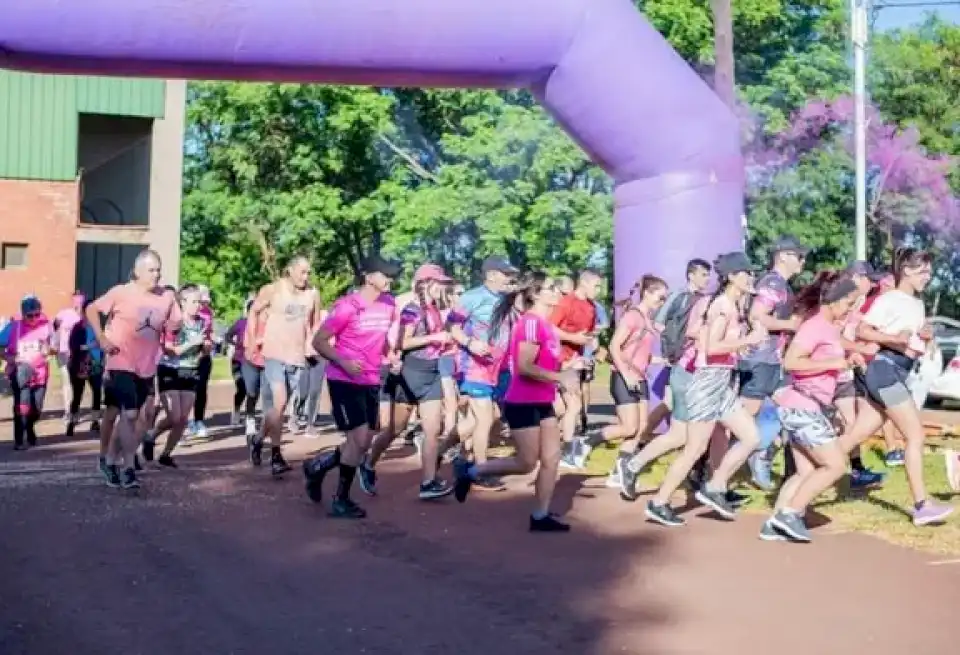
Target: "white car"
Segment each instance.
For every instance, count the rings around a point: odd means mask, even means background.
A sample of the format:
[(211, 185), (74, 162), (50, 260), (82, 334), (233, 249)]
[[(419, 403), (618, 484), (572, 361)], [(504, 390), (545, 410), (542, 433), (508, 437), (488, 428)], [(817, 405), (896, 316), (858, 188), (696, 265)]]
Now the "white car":
[[(926, 358), (918, 372), (914, 374), (918, 383), (914, 389), (918, 402), (923, 399), (927, 405), (937, 405), (945, 400), (960, 401), (960, 322), (944, 317), (935, 317), (930, 320), (935, 325), (936, 337), (934, 353), (927, 364)], [(923, 390), (927, 392), (922, 397), (917, 393)]]

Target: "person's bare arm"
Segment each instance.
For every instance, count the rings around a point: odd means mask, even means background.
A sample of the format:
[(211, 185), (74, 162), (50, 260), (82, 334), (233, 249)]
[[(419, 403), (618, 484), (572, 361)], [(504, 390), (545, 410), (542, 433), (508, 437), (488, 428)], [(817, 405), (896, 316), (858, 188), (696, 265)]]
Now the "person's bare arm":
[(811, 373), (818, 373), (845, 370), (848, 366), (847, 360), (841, 357), (823, 360), (811, 360), (812, 349), (805, 344), (795, 340), (790, 343), (784, 356), (784, 369), (788, 372)]
[(269, 307), (273, 299), (275, 287), (272, 283), (262, 287), (250, 308), (244, 338), (245, 348), (251, 351), (257, 346), (256, 341), (259, 324), (262, 319), (262, 315)]
[(744, 337), (737, 337), (725, 340), (723, 339), (726, 328), (726, 321), (720, 316), (711, 321), (708, 328), (707, 355), (721, 355), (739, 352), (743, 348), (759, 344), (766, 336), (762, 330), (754, 330)]
[(862, 340), (880, 345), (901, 352), (905, 352), (908, 348), (911, 336), (909, 331), (904, 331), (896, 335), (889, 335), (882, 332), (873, 326), (862, 320), (857, 329), (857, 337)]
[(773, 307), (767, 307), (761, 303), (754, 302), (750, 310), (750, 317), (752, 324), (761, 326), (768, 332), (795, 332), (799, 324), (799, 317), (791, 317), (787, 319), (779, 319), (772, 315)]

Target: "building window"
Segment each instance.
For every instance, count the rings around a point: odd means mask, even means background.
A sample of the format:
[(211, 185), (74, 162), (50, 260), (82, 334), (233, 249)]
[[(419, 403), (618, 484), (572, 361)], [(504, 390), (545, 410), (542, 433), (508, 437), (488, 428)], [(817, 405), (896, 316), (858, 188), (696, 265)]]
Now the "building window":
[(27, 267), (27, 245), (23, 244), (3, 243), (0, 252), (0, 269), (6, 270), (13, 269), (22, 269)]

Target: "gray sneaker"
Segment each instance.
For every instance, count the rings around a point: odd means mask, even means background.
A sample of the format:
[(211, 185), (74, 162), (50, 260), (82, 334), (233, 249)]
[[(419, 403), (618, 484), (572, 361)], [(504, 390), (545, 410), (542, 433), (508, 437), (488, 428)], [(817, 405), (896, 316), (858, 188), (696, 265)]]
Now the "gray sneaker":
[(646, 504), (645, 513), (646, 518), (651, 521), (667, 527), (681, 527), (686, 524), (685, 520), (681, 517), (668, 505), (660, 505), (651, 501)]
[(766, 541), (787, 541), (787, 536), (777, 529), (769, 519), (762, 526), (759, 535), (759, 539)]
[(728, 501), (726, 495), (726, 490), (718, 491), (710, 490), (705, 485), (694, 494), (697, 501), (706, 506), (727, 520), (734, 520), (736, 516), (736, 510)]
[(772, 526), (784, 533), (792, 540), (799, 542), (808, 543), (812, 540), (810, 533), (800, 515), (794, 512), (787, 512), (780, 510), (775, 513), (769, 520)]

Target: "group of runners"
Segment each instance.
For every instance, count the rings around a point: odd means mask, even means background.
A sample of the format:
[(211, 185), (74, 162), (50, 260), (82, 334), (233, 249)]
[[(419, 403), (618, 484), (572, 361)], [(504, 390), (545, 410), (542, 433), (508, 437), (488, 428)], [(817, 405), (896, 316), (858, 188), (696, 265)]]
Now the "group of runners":
[[(745, 498), (731, 489), (731, 479), (748, 464), (755, 485), (771, 489), (770, 466), (777, 448), (784, 448), (785, 470), (775, 508), (759, 534), (765, 540), (810, 541), (803, 515), (813, 500), (848, 474), (852, 488), (882, 485), (884, 475), (865, 467), (859, 447), (889, 420), (904, 440), (888, 442), (887, 466), (904, 465), (913, 497), (912, 516), (915, 525), (940, 524), (953, 510), (930, 500), (923, 480), (923, 422), (908, 385), (909, 375), (935, 339), (920, 296), (932, 275), (929, 255), (912, 247), (898, 250), (887, 274), (859, 260), (842, 271), (823, 271), (795, 295), (789, 283), (803, 270), (807, 249), (794, 238), (782, 238), (773, 245), (770, 269), (758, 277), (753, 263), (740, 251), (688, 262), (685, 287), (671, 291), (664, 279), (646, 274), (611, 311), (616, 323), (605, 349), (599, 341), (609, 322), (598, 300), (604, 274), (585, 269), (574, 280), (518, 270), (502, 257), (490, 257), (481, 264), (482, 284), (466, 291), (439, 266), (428, 263), (416, 268), (409, 293), (391, 294), (402, 266), (374, 254), (361, 262), (356, 286), (325, 310), (310, 282), (311, 266), (306, 257), (293, 258), (280, 278), (250, 297), (244, 316), (228, 330), (236, 388), (233, 423), (243, 425), (251, 464), (260, 467), (269, 444), (269, 469), (277, 477), (291, 470), (281, 447), (285, 424), (314, 438), (319, 396), (325, 379), (335, 426), (345, 436), (340, 445), (302, 461), (308, 497), (322, 503), (324, 478), (336, 469), (338, 481), (329, 512), (335, 517), (362, 518), (367, 514), (353, 499), (354, 479), (367, 495), (377, 495), (377, 464), (391, 443), (418, 418), (419, 498), (433, 501), (452, 494), (463, 503), (473, 489), (504, 490), (503, 477), (537, 471), (530, 531), (564, 532), (570, 527), (550, 510), (559, 468), (584, 469), (594, 449), (608, 441), (619, 441), (619, 451), (607, 481), (629, 503), (638, 500), (638, 475), (661, 455), (679, 451), (643, 512), (650, 521), (672, 527), (685, 524), (670, 503), (675, 490), (687, 482), (701, 504), (732, 521)], [(147, 249), (136, 258), (130, 280), (89, 303), (74, 299), (82, 315), (65, 333), (63, 316), (49, 322), (35, 297), (24, 298), (20, 316), (0, 333), (14, 395), (15, 445), (33, 445), (48, 377), (47, 354), (64, 352), (70, 385), (68, 429), (75, 423), (85, 383), (93, 388), (95, 410), (103, 387), (99, 469), (110, 487), (137, 488), (140, 457), (168, 467), (205, 389), (213, 340), (206, 291), (192, 284), (176, 289), (161, 286), (161, 261)], [(618, 420), (600, 429), (586, 425), (585, 414), (595, 362), (605, 359), (611, 364), (610, 389)], [(492, 438), (508, 433), (513, 450), (509, 457), (489, 457)], [(950, 486), (960, 491), (960, 460), (950, 451), (945, 459)], [(663, 401), (653, 405), (654, 370), (662, 367), (667, 386)], [(780, 428), (771, 433), (758, 427), (757, 415), (775, 410)], [(442, 474), (449, 460), (453, 476)]]

